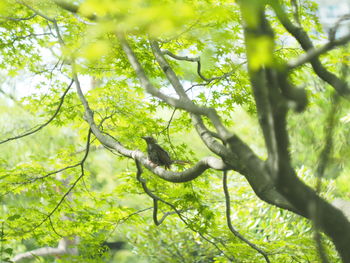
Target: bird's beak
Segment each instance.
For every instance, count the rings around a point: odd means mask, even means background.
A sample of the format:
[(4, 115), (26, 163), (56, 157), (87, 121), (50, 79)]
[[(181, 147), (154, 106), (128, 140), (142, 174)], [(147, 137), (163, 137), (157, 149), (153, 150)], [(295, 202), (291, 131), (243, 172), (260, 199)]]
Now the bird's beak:
[(141, 136), (142, 139), (146, 140), (146, 137), (145, 136)]

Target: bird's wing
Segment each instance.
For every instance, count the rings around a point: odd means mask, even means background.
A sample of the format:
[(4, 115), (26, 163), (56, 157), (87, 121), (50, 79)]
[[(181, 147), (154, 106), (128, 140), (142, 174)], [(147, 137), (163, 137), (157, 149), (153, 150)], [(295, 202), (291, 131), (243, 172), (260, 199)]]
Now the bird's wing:
[(157, 144), (153, 145), (155, 146), (158, 157), (160, 161), (164, 164), (169, 164), (171, 163), (171, 159), (169, 153), (160, 146)]

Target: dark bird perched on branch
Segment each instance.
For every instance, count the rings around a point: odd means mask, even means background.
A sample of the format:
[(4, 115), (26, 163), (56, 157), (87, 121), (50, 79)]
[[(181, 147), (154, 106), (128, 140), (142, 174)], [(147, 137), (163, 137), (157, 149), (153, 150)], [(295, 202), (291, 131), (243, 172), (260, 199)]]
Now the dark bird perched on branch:
[(165, 166), (165, 169), (170, 169), (171, 164), (176, 163), (183, 164), (190, 163), (186, 161), (172, 160), (168, 152), (161, 147), (153, 137), (149, 136), (148, 136), (141, 137), (146, 141), (147, 145), (147, 149), (148, 157), (152, 163), (156, 164), (158, 166)]
[(147, 136), (141, 137), (146, 141), (147, 145), (147, 150), (148, 156), (151, 162), (152, 162), (158, 166), (165, 166), (165, 169), (170, 169), (170, 167), (173, 162), (170, 157), (169, 153), (161, 147), (153, 137), (149, 136)]

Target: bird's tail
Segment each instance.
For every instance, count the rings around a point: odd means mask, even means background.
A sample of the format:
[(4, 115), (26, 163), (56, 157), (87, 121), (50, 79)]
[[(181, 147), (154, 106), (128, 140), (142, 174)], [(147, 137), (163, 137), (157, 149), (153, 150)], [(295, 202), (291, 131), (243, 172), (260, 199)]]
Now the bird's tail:
[(178, 164), (182, 165), (191, 164), (191, 162), (190, 161), (180, 160), (174, 160), (173, 159), (172, 164)]

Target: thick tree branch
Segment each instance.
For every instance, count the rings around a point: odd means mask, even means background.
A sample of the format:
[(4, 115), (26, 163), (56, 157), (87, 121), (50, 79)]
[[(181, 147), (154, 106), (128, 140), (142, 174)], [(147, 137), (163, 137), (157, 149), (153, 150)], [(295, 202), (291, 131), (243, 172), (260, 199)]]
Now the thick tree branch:
[(230, 168), (221, 161), (221, 160), (214, 157), (208, 157), (204, 158), (192, 167), (182, 172), (174, 172), (166, 170), (160, 167), (155, 167), (141, 151), (128, 149), (119, 142), (110, 136), (103, 134), (97, 126), (94, 120), (93, 116), (93, 112), (90, 108), (88, 103), (84, 95), (81, 90), (80, 83), (76, 73), (73, 73), (78, 95), (85, 109), (85, 119), (88, 123), (92, 131), (98, 140), (104, 145), (110, 148), (115, 150), (124, 156), (134, 159), (136, 159), (141, 163), (148, 169), (161, 178), (168, 181), (173, 182), (185, 182), (190, 181), (198, 177), (205, 171), (210, 168), (218, 170), (225, 170)]
[(77, 248), (75, 247), (77, 244), (77, 240), (75, 239), (71, 240), (68, 238), (62, 238), (59, 242), (57, 247), (44, 247), (18, 254), (10, 260), (14, 262), (19, 262), (26, 259), (30, 259), (38, 257), (51, 256), (57, 256), (70, 254), (71, 255), (77, 255), (78, 253)]
[(217, 141), (217, 139), (221, 139), (219, 135), (211, 131), (205, 126), (201, 117), (201, 116), (195, 114), (191, 114), (191, 116), (192, 122), (198, 134), (207, 147), (214, 153), (221, 157), (227, 157), (229, 156), (229, 152), (225, 146), (221, 143)]
[[(139, 151), (133, 151), (125, 148), (121, 143), (109, 136), (107, 136), (100, 131), (94, 122), (93, 113), (88, 104), (81, 90), (76, 74), (74, 74), (76, 82), (78, 94), (85, 108), (85, 117), (95, 135), (102, 144), (116, 151), (124, 156), (136, 159), (141, 162), (144, 166), (162, 179), (173, 182), (184, 182), (192, 180), (199, 176), (203, 172), (210, 167), (219, 170), (225, 170), (235, 168), (246, 177), (257, 195), (263, 200), (269, 203), (288, 210), (298, 213), (298, 211), (284, 198), (277, 192), (275, 188), (264, 163), (255, 155), (253, 151), (236, 136), (224, 132), (226, 139), (219, 133), (219, 138), (227, 143), (229, 150), (228, 152), (223, 145), (213, 139), (214, 134), (205, 128), (199, 119), (199, 116), (192, 115), (193, 119), (197, 119), (194, 124), (200, 133), (203, 140), (212, 151), (220, 156), (228, 154), (224, 159), (227, 164), (213, 157), (205, 158), (198, 163), (193, 167), (180, 173), (176, 173), (162, 169), (161, 167), (154, 168), (143, 153)], [(144, 71), (123, 35), (119, 34), (118, 36), (123, 49), (132, 66), (146, 91), (173, 106), (182, 109), (202, 115), (208, 115), (208, 109), (196, 106), (192, 108), (184, 101), (164, 95), (152, 85), (146, 76)]]
[(225, 163), (226, 163), (234, 167), (236, 171), (245, 176), (253, 190), (260, 199), (268, 203), (276, 206), (293, 212), (297, 214), (301, 214), (300, 213), (297, 208), (294, 207), (284, 196), (279, 193), (274, 181), (272, 178), (270, 169), (269, 169), (266, 161), (262, 161), (240, 138), (236, 136), (232, 136), (230, 139), (226, 140), (227, 147), (232, 153), (236, 153), (236, 157), (234, 156), (228, 159), (224, 159)]
[[(203, 113), (199, 115), (206, 115), (210, 119), (218, 133), (222, 138), (226, 138), (231, 137), (231, 134), (221, 121), (220, 118), (215, 109), (211, 108), (201, 107), (194, 104), (189, 98), (178, 77), (164, 57), (160, 49), (158, 44), (156, 40), (151, 40), (150, 42), (153, 53), (158, 63), (169, 81), (174, 88), (177, 93), (180, 97), (180, 100), (184, 100), (186, 104), (191, 104), (195, 108), (200, 108)], [(192, 113), (196, 114), (196, 112), (189, 111)]]
[[(247, 178), (254, 190), (258, 195), (259, 197), (268, 202), (293, 211), (295, 210), (286, 200), (277, 193), (273, 186), (273, 183), (268, 173), (264, 173), (265, 169), (263, 162), (253, 153), (253, 151), (236, 136), (227, 131), (227, 130), (222, 124), (218, 116), (211, 119), (219, 134), (220, 138), (226, 138), (225, 143), (228, 143), (230, 151), (226, 149), (216, 141), (212, 137), (201, 121), (200, 116), (196, 116), (196, 114), (192, 114), (192, 119), (194, 124), (202, 139), (211, 150), (223, 158), (224, 162), (228, 164)], [(170, 66), (164, 58), (158, 46), (156, 41), (151, 41), (151, 46), (158, 62), (173, 87), (182, 91), (183, 89), (176, 75), (173, 71)], [(261, 170), (256, 169), (257, 167), (262, 168)], [(249, 170), (254, 170), (254, 172), (250, 172)]]
[[(228, 166), (220, 160), (211, 157), (203, 159), (193, 167), (181, 173), (176, 173), (162, 169), (161, 167), (154, 168), (143, 153), (139, 151), (133, 151), (126, 148), (119, 142), (111, 137), (104, 134), (100, 131), (94, 122), (93, 113), (88, 104), (81, 90), (76, 74), (74, 74), (76, 82), (78, 94), (85, 108), (85, 117), (95, 135), (102, 144), (107, 147), (115, 150), (122, 155), (138, 160), (148, 169), (163, 179), (172, 182), (184, 182), (192, 180), (198, 176), (209, 167), (220, 170), (232, 169), (234, 167), (245, 176), (258, 196), (263, 200), (267, 202), (298, 213), (298, 211), (285, 199), (277, 192), (266, 169), (264, 162), (259, 159), (249, 147), (241, 141), (238, 137), (224, 131), (219, 136), (207, 130), (201, 136), (208, 145), (212, 145), (212, 150), (216, 148), (215, 152), (220, 155), (228, 152), (220, 144), (208, 136), (208, 134), (225, 141), (229, 147), (229, 155), (224, 158)], [(200, 115), (206, 115), (220, 121), (215, 111), (210, 111), (211, 109), (196, 106), (192, 108), (184, 101), (164, 95), (152, 85), (146, 76), (144, 71), (123, 35), (119, 34), (118, 36), (123, 49), (142, 84), (146, 91), (173, 106)]]
[(345, 200), (340, 198), (337, 198), (332, 201), (332, 205), (333, 205), (337, 208), (348, 218), (348, 219), (350, 223), (350, 202), (349, 200)]
[[(74, 14), (78, 14), (79, 10), (79, 6), (72, 3), (70, 3), (66, 1), (57, 0), (53, 0), (57, 6), (58, 6), (63, 9)], [(88, 19), (92, 21), (93, 21), (97, 20), (97, 16), (94, 14), (90, 14), (92, 15), (84, 16)]]
[(179, 80), (174, 72), (164, 58), (162, 54), (156, 41), (151, 41), (151, 45), (158, 63), (164, 72), (177, 93), (181, 99), (174, 98), (161, 93), (158, 89), (153, 86), (147, 77), (143, 69), (131, 48), (122, 34), (119, 34), (118, 37), (120, 41), (122, 47), (131, 65), (135, 71), (137, 76), (145, 90), (152, 95), (162, 100), (172, 106), (176, 108), (182, 109), (195, 114), (208, 116), (217, 130), (220, 136), (224, 138), (232, 136), (222, 124), (220, 118), (215, 110), (210, 108), (202, 107), (194, 104), (188, 97)]
[[(322, 230), (332, 239), (344, 262), (350, 262), (350, 252), (348, 249), (348, 240), (350, 240), (350, 224), (342, 213), (323, 199), (319, 197), (315, 191), (299, 180), (291, 164), (289, 153), (289, 146), (288, 135), (286, 127), (286, 117), (287, 109), (280, 96), (279, 89), (280, 81), (279, 72), (271, 66), (265, 65), (263, 69), (255, 70), (249, 67), (249, 72), (254, 92), (259, 117), (262, 116), (260, 123), (264, 133), (268, 150), (269, 148), (268, 170), (276, 184), (277, 189), (297, 210), (299, 214), (309, 219), (313, 220), (315, 207), (319, 207), (318, 224)], [(263, 13), (263, 6), (257, 16), (259, 28), (245, 28), (246, 43), (258, 38), (262, 35), (270, 36), (270, 28)], [(301, 44), (305, 50), (313, 47), (305, 32), (298, 31), (299, 35), (295, 37), (301, 37)], [(277, 12), (280, 20), (290, 26), (290, 22), (287, 17)]]

